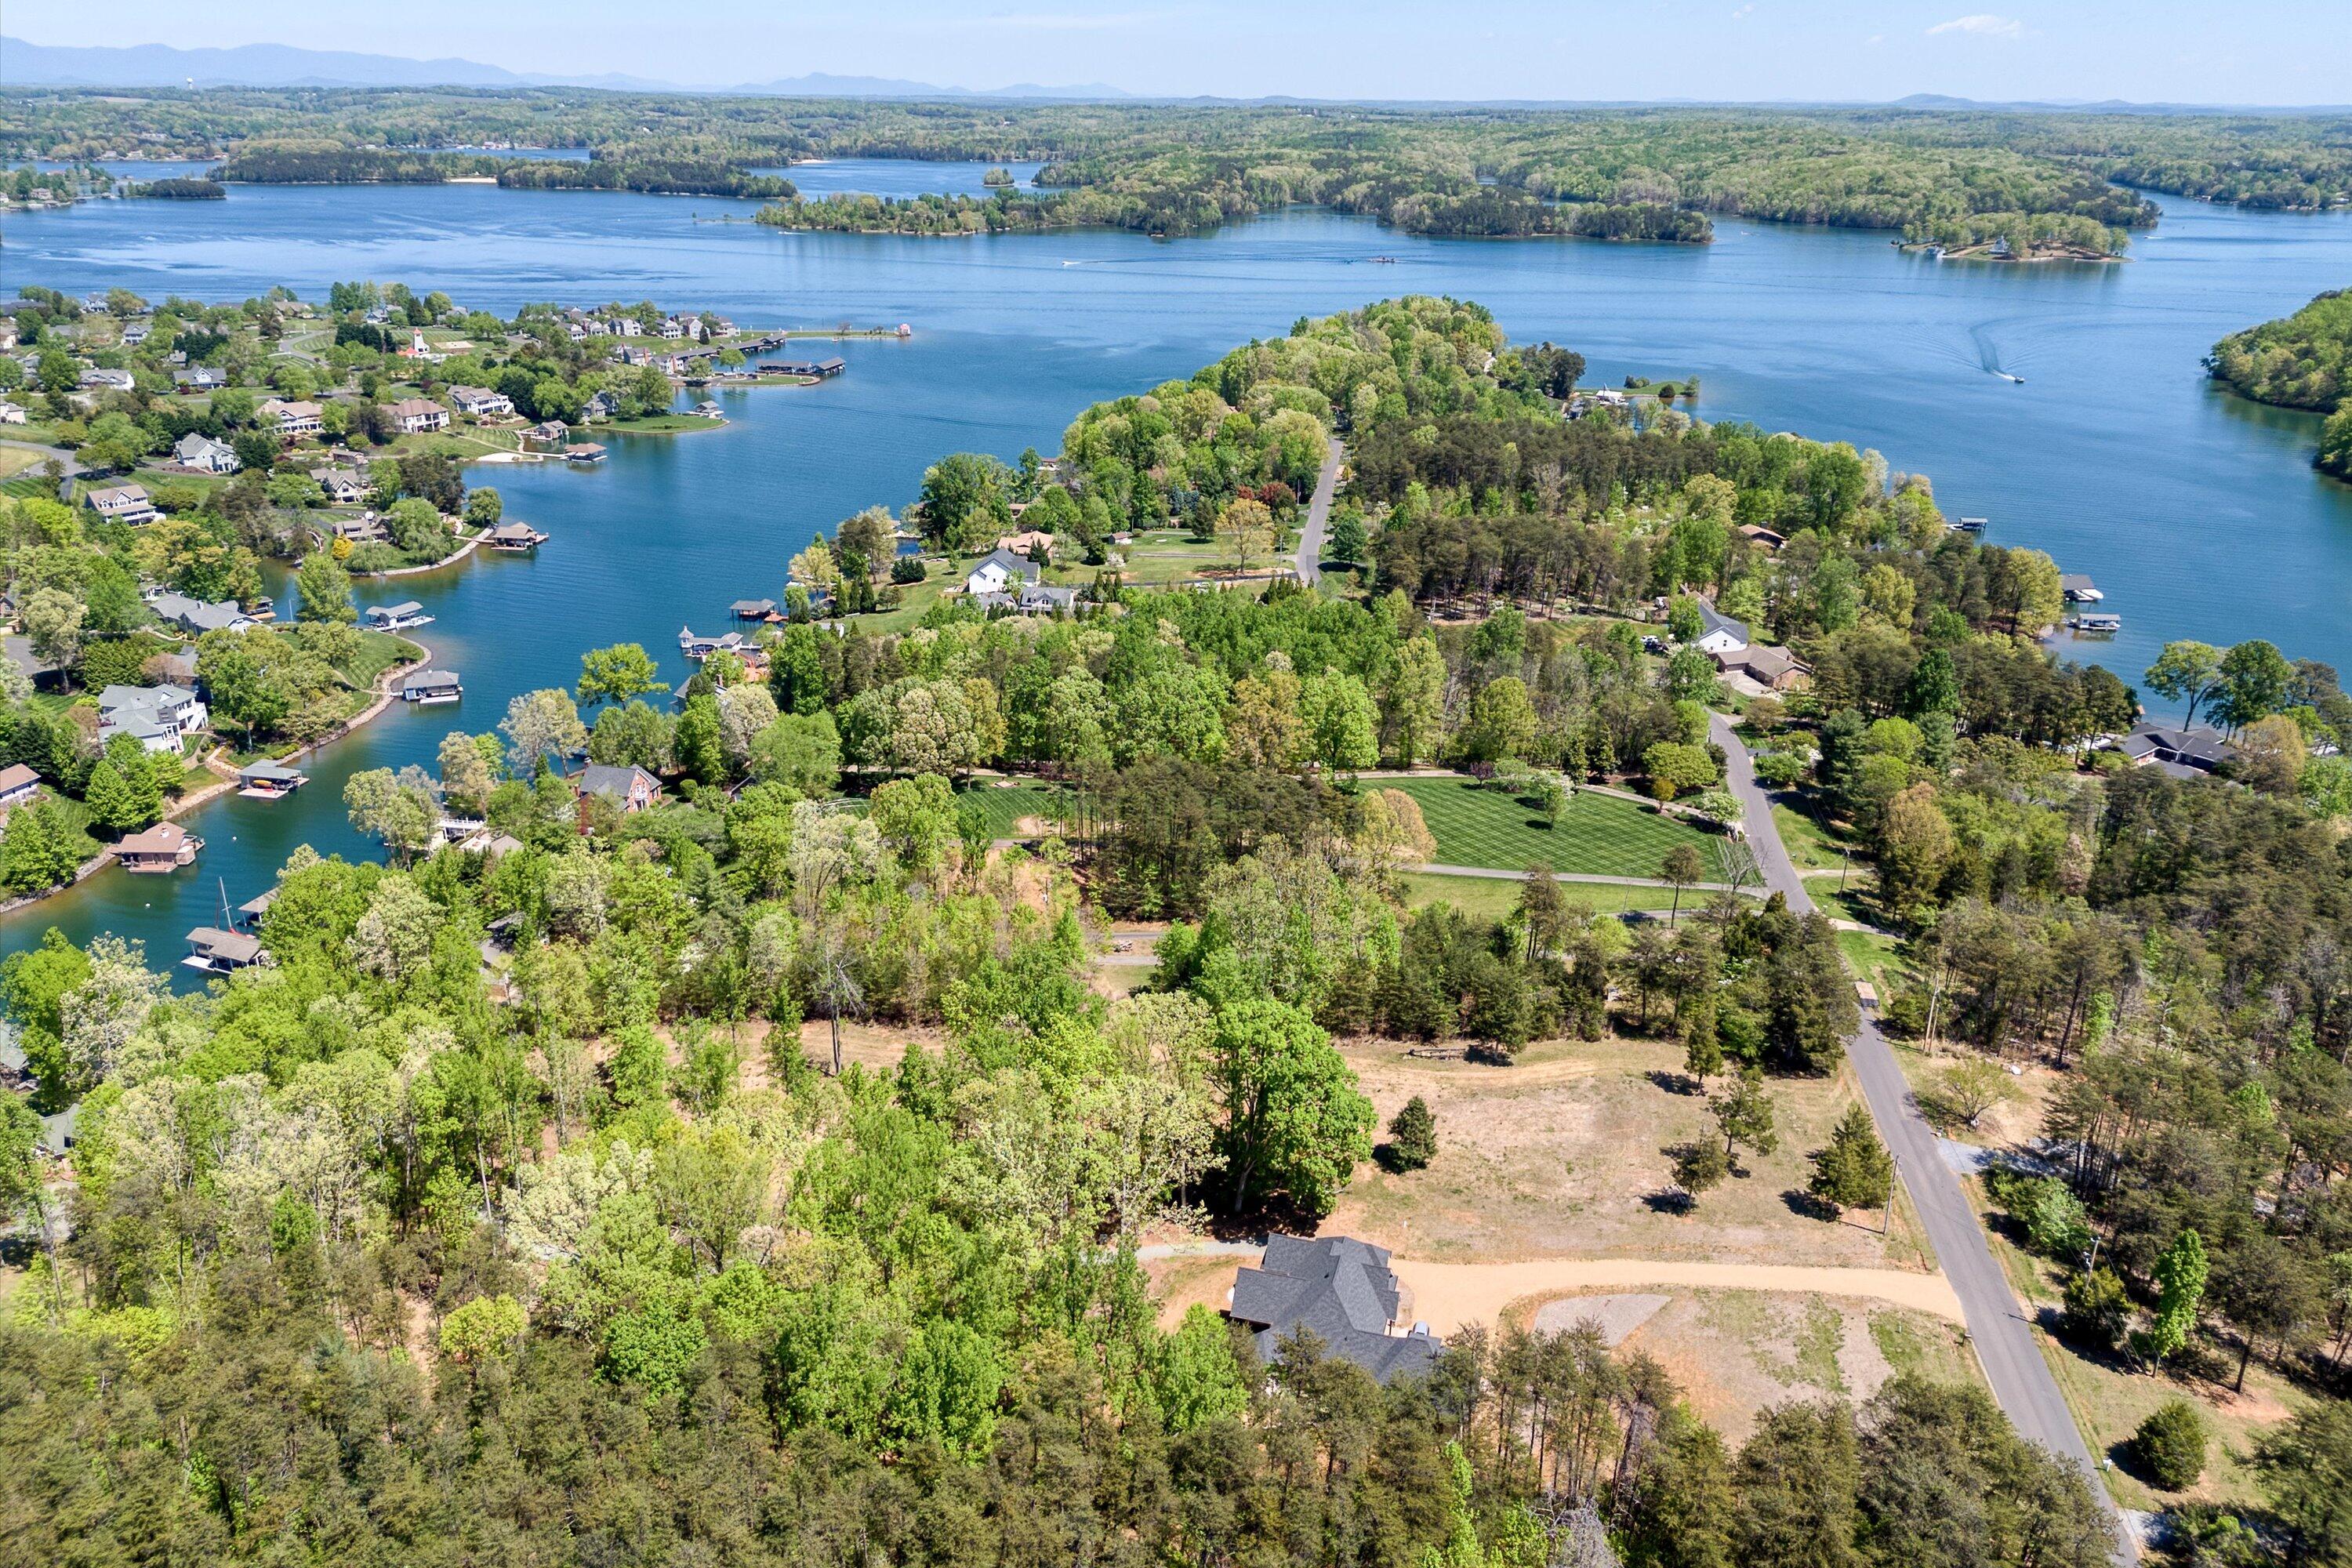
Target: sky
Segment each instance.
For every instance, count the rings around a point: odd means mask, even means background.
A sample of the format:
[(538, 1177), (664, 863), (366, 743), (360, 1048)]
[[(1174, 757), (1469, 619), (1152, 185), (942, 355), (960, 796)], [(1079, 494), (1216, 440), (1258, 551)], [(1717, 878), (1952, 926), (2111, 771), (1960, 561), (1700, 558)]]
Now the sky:
[(1100, 83), (1142, 95), (1580, 100), (1885, 100), (1921, 91), (1980, 99), (2306, 105), (2352, 101), (2352, 0), (1026, 0), (961, 5), (936, 0), (714, 0), (652, 9), (636, 0), (404, 0), (400, 5), (224, 0), (8, 0), (8, 33), (47, 45), (274, 43), (421, 58), (455, 56), (521, 71), (569, 75), (617, 71), (696, 86), (764, 80), (816, 71), (898, 78), (983, 90), (1017, 82)]

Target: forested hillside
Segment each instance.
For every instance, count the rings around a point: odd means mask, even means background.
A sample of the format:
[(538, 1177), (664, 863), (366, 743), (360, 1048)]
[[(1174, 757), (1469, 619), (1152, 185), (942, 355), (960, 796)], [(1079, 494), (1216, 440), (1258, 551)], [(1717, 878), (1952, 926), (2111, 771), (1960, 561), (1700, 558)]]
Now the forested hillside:
[(2325, 469), (2352, 479), (2352, 412), (2338, 412), (2352, 408), (2352, 291), (2337, 290), (2321, 295), (2290, 317), (2263, 324), (2226, 338), (2216, 345), (2207, 361), (2212, 375), (2241, 395), (2263, 402), (2334, 416), (2324, 427), (2316, 461)]

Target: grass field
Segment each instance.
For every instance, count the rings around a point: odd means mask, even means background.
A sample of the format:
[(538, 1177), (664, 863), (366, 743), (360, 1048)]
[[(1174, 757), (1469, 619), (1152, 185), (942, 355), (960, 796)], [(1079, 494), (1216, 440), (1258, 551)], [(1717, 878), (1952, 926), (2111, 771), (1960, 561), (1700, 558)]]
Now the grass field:
[(1793, 864), (1799, 870), (1837, 868), (1843, 863), (1838, 842), (1816, 816), (1786, 804), (1790, 797), (1785, 795), (1774, 800), (1770, 812)]
[(1025, 816), (1039, 816), (1052, 822), (1055, 813), (1055, 791), (1050, 787), (1024, 784), (1003, 787), (982, 784), (970, 787), (960, 793), (975, 799), (987, 813), (992, 837), (1000, 838), (1016, 837), (1014, 823)]
[[(1467, 914), (1488, 920), (1502, 920), (1517, 906), (1522, 884), (1518, 880), (1407, 872), (1401, 879), (1406, 908), (1416, 909), (1443, 900)], [(1665, 911), (1672, 907), (1671, 889), (1612, 884), (1560, 882), (1561, 901), (1611, 916), (1633, 911)], [(1704, 905), (1708, 896), (1693, 891), (1685, 893), (1682, 903), (1685, 912)]]
[(1378, 787), (1401, 789), (1417, 801), (1437, 845), (1436, 863), (1507, 869), (1548, 866), (1556, 871), (1657, 878), (1664, 855), (1678, 845), (1689, 845), (1700, 850), (1713, 879), (1720, 877), (1719, 839), (1621, 797), (1588, 792), (1578, 792), (1556, 826), (1548, 826), (1529, 805), (1498, 792), (1481, 789), (1466, 778), (1449, 776), (1381, 780)]

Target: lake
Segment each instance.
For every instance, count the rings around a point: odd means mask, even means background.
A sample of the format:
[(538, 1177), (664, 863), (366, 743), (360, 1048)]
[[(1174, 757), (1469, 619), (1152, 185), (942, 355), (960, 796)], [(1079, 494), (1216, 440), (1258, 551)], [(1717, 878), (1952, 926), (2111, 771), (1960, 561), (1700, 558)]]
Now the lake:
[[(307, 763), (312, 782), (288, 803), (216, 800), (187, 823), (208, 845), (197, 867), (168, 879), (107, 873), (0, 922), (0, 952), (29, 945), (52, 923), (78, 940), (112, 930), (175, 960), (186, 930), (265, 889), (296, 842), (353, 856), (371, 852), (343, 821), (341, 784), (355, 769), (431, 761), (446, 730), (491, 730), (518, 692), (572, 681), (586, 646), (639, 640), (681, 681), (678, 628), (720, 629), (730, 599), (781, 595), (784, 563), (812, 534), (866, 505), (914, 500), (925, 465), (946, 450), (1048, 451), (1084, 405), (1183, 375), (1250, 336), (1280, 334), (1297, 319), (1409, 291), (1447, 293), (1489, 305), (1514, 340), (1551, 339), (1580, 350), (1605, 382), (1630, 373), (1704, 378), (1699, 413), (1878, 448), (1895, 468), (1930, 474), (1947, 514), (1990, 517), (1992, 539), (2042, 548), (2099, 583), (2126, 631), (2062, 649), (2136, 680), (2166, 637), (2273, 638), (2290, 655), (2352, 664), (2352, 490), (2309, 467), (2318, 420), (2248, 405), (2213, 390), (2198, 362), (2215, 339), (2352, 282), (2352, 217), (2245, 213), (2163, 197), (2164, 221), (2121, 266), (1946, 264), (1894, 250), (1885, 235), (1721, 221), (1712, 247), (1417, 239), (1328, 211), (1297, 210), (1177, 242), (1102, 232), (953, 240), (779, 233), (751, 225), (748, 201), (459, 187), (235, 187), (226, 202), (103, 202), (7, 220), (6, 283), (240, 300), (282, 281), (316, 299), (339, 279), (396, 280), (508, 313), (525, 301), (636, 301), (718, 310), (746, 325), (912, 324), (910, 341), (842, 342), (847, 374), (817, 386), (723, 393), (730, 426), (675, 437), (616, 437), (602, 468), (484, 467), (468, 474), (554, 537), (533, 559), (478, 558), (446, 574), (359, 586), (362, 604), (415, 597), (438, 619), (418, 635), (467, 681), (460, 707), (394, 711)], [(974, 190), (985, 165), (843, 162), (792, 171), (813, 193), (820, 169), (842, 189)]]

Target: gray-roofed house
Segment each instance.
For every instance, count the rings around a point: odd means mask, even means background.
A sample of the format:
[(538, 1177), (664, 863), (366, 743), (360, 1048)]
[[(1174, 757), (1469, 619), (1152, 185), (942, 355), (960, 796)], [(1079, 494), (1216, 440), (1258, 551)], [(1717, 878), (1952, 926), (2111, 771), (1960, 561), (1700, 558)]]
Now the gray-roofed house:
[(1000, 547), (982, 559), (967, 574), (964, 591), (972, 595), (1004, 593), (1009, 584), (1037, 582), (1041, 576), (1040, 569), (1027, 558), (1006, 548)]
[(186, 633), (198, 636), (209, 631), (221, 629), (245, 631), (259, 624), (233, 601), (205, 602), (173, 592), (155, 594), (147, 601), (150, 609), (164, 622)]
[(173, 460), (180, 467), (215, 475), (223, 475), (236, 472), (240, 465), (233, 448), (226, 444), (192, 430), (181, 438), (173, 448)]
[(1076, 614), (1077, 606), (1077, 590), (1029, 582), (1021, 584), (1016, 592), (983, 592), (971, 595), (971, 603), (984, 612), (1004, 609), (1025, 615)]
[(1428, 1371), (1442, 1343), (1420, 1325), (1398, 1332), (1401, 1294), (1386, 1249), (1348, 1237), (1271, 1237), (1258, 1268), (1238, 1269), (1227, 1315), (1257, 1330), (1255, 1339), (1261, 1357), (1270, 1363), (1278, 1355), (1280, 1342), (1306, 1329), (1322, 1342), (1328, 1353), (1354, 1363), (1383, 1384), (1398, 1374)]
[(453, 385), (447, 390), (450, 400), (459, 412), (478, 419), (508, 417), (514, 414), (513, 404), (508, 396), (492, 389), (468, 385)]
[(203, 728), (208, 717), (206, 707), (193, 689), (173, 684), (152, 686), (108, 685), (99, 696), (99, 738), (101, 743), (121, 733), (136, 738), (149, 752), (181, 753), (184, 736)]
[(2219, 731), (2205, 726), (2181, 726), (2143, 722), (2136, 727), (2115, 747), (2135, 764), (2156, 767), (2175, 778), (2187, 778), (2210, 774), (2237, 757), (2239, 750)]
[(366, 500), (370, 492), (368, 483), (363, 476), (352, 470), (337, 468), (321, 468), (310, 470), (310, 477), (320, 485), (330, 504), (341, 506), (359, 505)]
[(1706, 600), (1699, 600), (1697, 609), (1701, 623), (1701, 633), (1692, 645), (1711, 655), (1738, 654), (1748, 647), (1751, 639), (1749, 628), (1746, 624), (1723, 615)]
[(461, 678), (455, 671), (428, 669), (409, 674), (403, 681), (400, 694), (404, 701), (425, 705), (436, 705), (459, 701), (462, 695)]
[(625, 816), (648, 808), (661, 795), (660, 782), (644, 768), (634, 765), (616, 765), (590, 763), (572, 779), (581, 796), (600, 795), (611, 800)]

